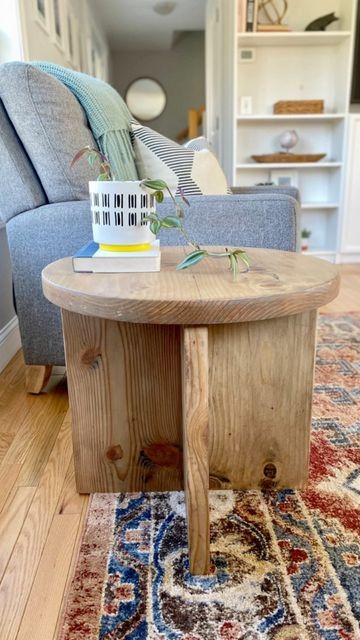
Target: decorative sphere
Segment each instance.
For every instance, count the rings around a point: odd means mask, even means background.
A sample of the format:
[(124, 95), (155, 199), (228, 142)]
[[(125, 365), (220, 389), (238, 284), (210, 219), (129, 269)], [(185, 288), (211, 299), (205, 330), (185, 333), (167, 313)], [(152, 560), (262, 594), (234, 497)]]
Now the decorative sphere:
[(296, 145), (298, 141), (298, 135), (295, 130), (288, 130), (283, 133), (280, 137), (280, 143), (281, 147), (287, 151), (288, 151)]

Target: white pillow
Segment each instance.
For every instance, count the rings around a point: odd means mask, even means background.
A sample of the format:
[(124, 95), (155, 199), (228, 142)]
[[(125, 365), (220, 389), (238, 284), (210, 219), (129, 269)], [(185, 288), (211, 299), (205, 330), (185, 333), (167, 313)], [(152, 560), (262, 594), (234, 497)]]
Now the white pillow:
[(137, 123), (132, 123), (132, 137), (138, 174), (140, 179), (148, 178), (153, 179), (161, 179), (166, 181), (172, 193), (178, 195), (181, 189), (186, 196), (196, 195), (225, 195), (230, 193), (226, 178), (216, 158), (212, 152), (206, 149), (196, 151), (187, 149), (147, 127)]

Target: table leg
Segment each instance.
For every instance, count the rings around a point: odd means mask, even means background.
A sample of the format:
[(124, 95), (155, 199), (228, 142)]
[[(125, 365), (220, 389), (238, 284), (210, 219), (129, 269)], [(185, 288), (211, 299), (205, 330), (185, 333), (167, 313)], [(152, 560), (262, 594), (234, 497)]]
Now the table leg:
[(71, 406), (75, 471), (77, 488), (80, 493), (132, 491), (179, 491), (182, 487), (182, 457), (180, 330), (177, 326), (124, 323), (83, 315), (62, 310), (70, 406)]
[(261, 489), (306, 488), (308, 472), (313, 380), (316, 330), (316, 310), (301, 314), (238, 324), (209, 326), (209, 389), (210, 405), (209, 430), (210, 487), (216, 489)]
[(187, 516), (190, 572), (195, 575), (200, 575), (209, 573), (210, 557), (209, 509), (208, 499), (209, 477), (208, 432), (209, 411), (208, 406), (208, 327), (198, 327), (184, 327), (182, 331), (181, 347), (182, 361), (182, 383), (184, 482)]

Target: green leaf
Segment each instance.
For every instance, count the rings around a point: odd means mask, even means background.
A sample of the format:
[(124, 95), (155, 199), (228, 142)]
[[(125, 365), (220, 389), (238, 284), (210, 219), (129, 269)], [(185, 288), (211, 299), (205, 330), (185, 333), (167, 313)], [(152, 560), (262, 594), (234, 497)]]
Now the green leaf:
[(109, 179), (109, 177), (107, 173), (103, 173), (99, 174), (99, 175), (97, 179), (99, 181), (108, 181)]
[(93, 167), (98, 159), (100, 162), (100, 158), (99, 156), (96, 152), (92, 151), (93, 152), (90, 152), (87, 159), (90, 166)]
[(151, 213), (144, 217), (145, 222), (146, 221), (150, 221), (151, 222), (156, 221), (160, 220), (159, 219), (156, 213)]
[(165, 228), (181, 228), (182, 226), (181, 220), (178, 217), (174, 216), (167, 216), (161, 220), (161, 226)]
[(232, 251), (232, 254), (237, 258), (235, 259), (239, 258), (248, 268), (250, 267), (250, 263), (249, 258), (247, 255), (246, 251), (242, 249), (236, 249)]
[(156, 180), (147, 179), (143, 180), (141, 184), (146, 187), (152, 189), (156, 191), (163, 190), (167, 188), (167, 185), (165, 181), (158, 179)]
[(156, 191), (154, 195), (157, 202), (161, 203), (164, 199), (164, 195), (162, 191)]
[(177, 265), (176, 269), (179, 270), (184, 269), (190, 267), (199, 262), (207, 255), (207, 251), (205, 250), (196, 250), (187, 255), (183, 261)]
[(150, 227), (151, 232), (156, 236), (159, 231), (161, 227), (161, 223), (160, 220), (156, 220), (156, 221), (151, 222)]
[(237, 271), (237, 261), (236, 256), (232, 253), (230, 253), (229, 256), (230, 264), (230, 268), (233, 274), (234, 279), (235, 279)]
[(250, 262), (248, 257), (246, 253), (244, 252), (240, 254), (239, 255), (240, 260), (248, 267), (246, 268), (250, 268)]

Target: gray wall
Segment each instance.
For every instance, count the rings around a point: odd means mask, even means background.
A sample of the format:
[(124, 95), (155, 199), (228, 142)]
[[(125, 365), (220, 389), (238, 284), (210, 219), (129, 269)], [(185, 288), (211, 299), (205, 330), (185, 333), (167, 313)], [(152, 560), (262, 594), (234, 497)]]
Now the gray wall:
[(12, 319), (15, 314), (12, 299), (12, 282), (10, 262), (5, 227), (4, 223), (0, 221), (0, 330)]
[(187, 111), (191, 108), (198, 108), (205, 103), (205, 40), (203, 31), (189, 31), (182, 34), (171, 50), (161, 51), (154, 51), (118, 52), (112, 54), (111, 83), (125, 99), (126, 90), (132, 80), (140, 77), (147, 76), (158, 80), (162, 85), (167, 95), (167, 103), (164, 111), (160, 118), (144, 123), (170, 138), (175, 139), (177, 133), (187, 126)]

